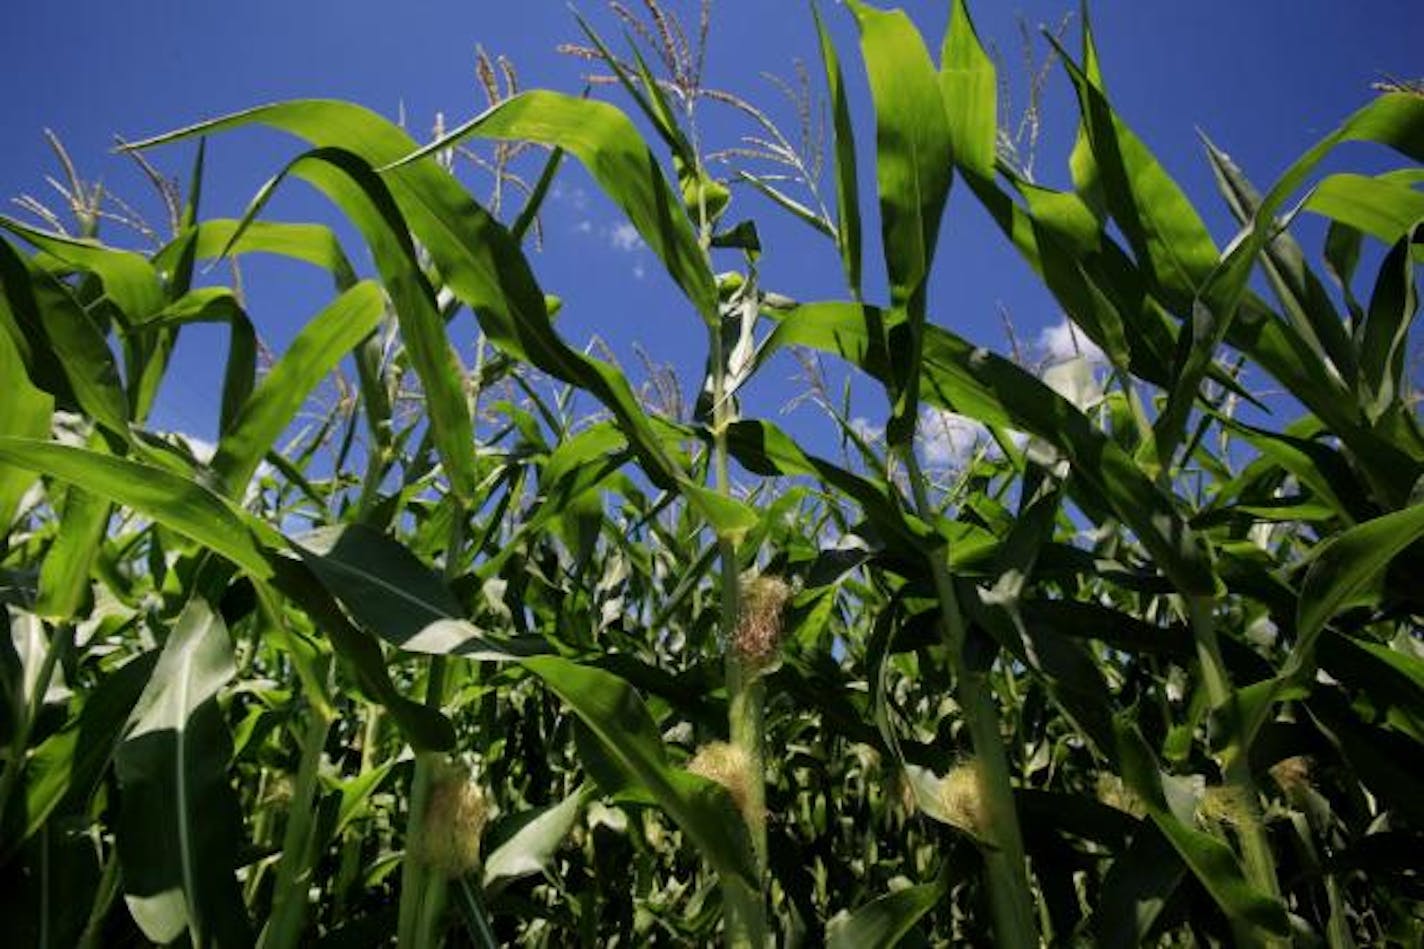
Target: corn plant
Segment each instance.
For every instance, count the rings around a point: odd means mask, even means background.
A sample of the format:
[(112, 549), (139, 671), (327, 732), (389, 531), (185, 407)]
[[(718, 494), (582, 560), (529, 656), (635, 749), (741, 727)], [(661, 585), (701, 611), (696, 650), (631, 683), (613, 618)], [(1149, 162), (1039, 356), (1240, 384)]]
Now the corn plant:
[[(69, 168), (77, 226), (31, 201), (43, 226), (0, 217), (0, 620), (0, 874), (19, 945), (368, 945), (1417, 945), (1424, 937), (1416, 854), (1424, 829), (1424, 661), (1420, 641), (1424, 444), (1409, 356), (1423, 215), (1424, 97), (1405, 85), (1384, 90), (1260, 191), (1221, 147), (1203, 149), (1238, 231), (1223, 243), (1112, 105), (1086, 14), (1077, 55), (1048, 37), (1080, 109), (1065, 191), (1038, 183), (1001, 117), (999, 70), (956, 0), (937, 57), (906, 14), (847, 0), (859, 49), (839, 49), (813, 5), (827, 115), (822, 153), (801, 91), (802, 135), (783, 135), (767, 110), (704, 84), (708, 3), (693, 26), (651, 0), (641, 14), (612, 3), (626, 46), (579, 19), (600, 97), (521, 88), (506, 61), (479, 53), (489, 110), (424, 142), (355, 103), (294, 99), (124, 145), (139, 157), (198, 141), (186, 185), (163, 190), (171, 233), (143, 251), (104, 241), (102, 203)], [(706, 338), (706, 371), (691, 399), (654, 377), (660, 398), (559, 332), (558, 309), (582, 305), (576, 287), (546, 293), (531, 259), (542, 205), (569, 160), (580, 162), (657, 258)], [(977, 201), (1100, 359), (1037, 367), (967, 342), (953, 301), (929, 294), (942, 216)], [(280, 354), (264, 361), (257, 315), (205, 265), (260, 252), (329, 274), (333, 295)], [(209, 450), (150, 422), (180, 334), (197, 322), (227, 327), (216, 445)], [(295, 152), (235, 219), (203, 216), (204, 151), (252, 124), (291, 134)], [(743, 397), (748, 381), (789, 351), (807, 367), (808, 394), (839, 432), (841, 459), (799, 442)], [(841, 268), (843, 298), (795, 301), (762, 280), (762, 258), (819, 251)], [(1409, 163), (1385, 174), (1316, 173), (1339, 143), (1382, 145)], [(269, 220), (273, 193), (312, 186), (334, 206), (329, 222)], [(979, 448), (945, 471), (924, 443), (947, 419), (982, 432)], [(738, 109), (754, 126), (747, 142), (718, 150), (702, 139), (702, 107)], [(869, 431), (823, 374), (825, 369), (883, 394), (883, 426)], [(808, 249), (762, 245), (755, 216), (789, 214), (807, 224)], [(845, 72), (856, 63), (868, 80), (874, 147), (857, 141)], [(1297, 237), (1304, 215), (1327, 222), (1319, 267)], [(879, 241), (860, 222), (870, 200), (879, 206)], [(875, 195), (861, 197), (859, 168), (874, 165)]]

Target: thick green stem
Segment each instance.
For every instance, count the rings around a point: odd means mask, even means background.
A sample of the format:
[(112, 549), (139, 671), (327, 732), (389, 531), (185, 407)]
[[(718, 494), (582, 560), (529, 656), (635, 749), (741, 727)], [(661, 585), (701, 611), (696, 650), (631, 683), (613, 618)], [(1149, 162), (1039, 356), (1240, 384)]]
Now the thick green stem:
[[(1229, 732), (1218, 756), (1225, 784), (1232, 789), (1245, 812), (1237, 815), (1236, 829), (1248, 881), (1261, 892), (1279, 899), (1280, 892), (1274, 858), (1259, 807), (1259, 798), (1240, 731), (1242, 724), (1228, 673), (1221, 655), (1212, 612), (1213, 601), (1210, 597), (1194, 596), (1188, 598), (1188, 609), (1203, 679), (1211, 706), (1224, 712)], [(1259, 942), (1261, 937), (1255, 936), (1252, 941)]]
[(302, 756), (284, 834), (282, 855), (278, 865), (272, 912), (259, 944), (262, 949), (281, 949), (298, 946), (301, 942), (307, 913), (309, 884), (316, 856), (314, 844), (316, 825), (315, 808), (320, 762), (332, 722), (331, 718), (314, 708), (303, 740)]
[[(1039, 945), (1035, 908), (1027, 873), (1026, 862), (997, 706), (986, 673), (969, 668), (965, 655), (966, 631), (946, 555), (936, 552), (930, 562), (941, 615), (942, 628), (954, 668), (957, 697), (975, 756), (980, 818), (977, 829), (986, 870), (993, 925), (998, 944), (1007, 947), (1030, 947)], [(927, 520), (933, 516), (924, 476), (913, 453), (913, 445), (905, 446), (903, 456), (917, 510)]]
[[(398, 946), (402, 949), (424, 949), (438, 944), (441, 932), (440, 925), (447, 897), (448, 881), (444, 875), (411, 856), (408, 846), (422, 826), (429, 801), (435, 770), (443, 761), (444, 754), (436, 752), (421, 752), (416, 755), (407, 832), (407, 851), (402, 870), (402, 888), (398, 919)], [(444, 572), (448, 581), (457, 572), (465, 535), (465, 510), (452, 496), (453, 511)], [(443, 705), (445, 689), (446, 656), (431, 656), (427, 684), (426, 704), (437, 709)]]
[[(765, 905), (767, 855), (765, 802), (764, 689), (757, 670), (746, 667), (733, 643), (741, 619), (742, 603), (739, 560), (734, 539), (720, 536), (718, 543), (721, 566), (720, 638), (726, 649), (725, 669), (729, 708), (729, 736), (732, 744), (744, 754), (748, 770), (743, 815), (754, 851), (757, 877), (755, 892), (747, 893), (743, 887), (724, 881), (725, 935), (727, 946), (763, 948), (766, 940)], [(726, 430), (732, 419), (725, 384), (725, 356), (720, 325), (713, 327), (711, 335), (713, 390), (714, 467), (716, 490), (723, 495), (731, 494)]]
[(98, 949), (102, 944), (103, 928), (119, 890), (120, 876), (117, 850), (111, 848), (109, 855), (105, 861), (97, 889), (85, 927), (76, 944), (76, 949)]

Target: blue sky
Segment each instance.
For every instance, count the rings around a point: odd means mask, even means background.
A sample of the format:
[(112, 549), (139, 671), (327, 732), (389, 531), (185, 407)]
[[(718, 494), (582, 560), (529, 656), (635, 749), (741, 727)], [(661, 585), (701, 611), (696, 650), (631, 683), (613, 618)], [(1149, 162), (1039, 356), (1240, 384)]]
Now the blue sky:
[[(473, 72), (476, 43), (515, 62), (523, 84), (577, 92), (588, 65), (553, 52), (557, 43), (580, 39), (570, 9), (557, 0), (377, 3), (360, 0), (219, 4), (177, 0), (119, 3), (85, 0), (62, 4), (21, 3), (9, 11), (0, 49), (15, 91), (0, 112), (0, 195), (54, 198), (43, 178), (56, 170), (40, 132), (46, 126), (61, 134), (86, 177), (99, 177), (124, 198), (146, 198), (144, 186), (127, 159), (110, 153), (114, 134), (137, 138), (263, 102), (298, 97), (347, 97), (394, 118), (402, 108), (414, 135), (425, 138), (438, 111), (456, 123), (484, 106)], [(1214, 0), (1180, 3), (1101, 0), (1091, 8), (1111, 100), (1205, 212), (1220, 242), (1232, 234), (1199, 148), (1197, 129), (1205, 131), (1263, 186), (1295, 156), (1370, 98), (1372, 81), (1424, 74), (1417, 40), (1424, 35), (1424, 5), (1415, 0), (1273, 2)], [(546, 246), (533, 263), (546, 289), (569, 301), (560, 328), (575, 345), (602, 337), (633, 376), (642, 376), (632, 343), (679, 368), (688, 396), (694, 392), (705, 340), (699, 323), (581, 172), (569, 165), (545, 217)], [(931, 301), (935, 319), (972, 339), (1005, 350), (998, 308), (1008, 309), (1023, 341), (1031, 344), (1061, 315), (964, 191), (955, 188), (941, 243)], [(795, 120), (761, 72), (791, 76), (798, 57), (818, 76), (819, 64), (807, 7), (798, 0), (719, 0), (715, 3), (706, 82), (767, 106), (790, 128)], [(768, 251), (762, 267), (766, 285), (804, 299), (842, 295), (832, 245), (748, 194), (738, 194), (731, 217), (756, 216)], [(300, 145), (277, 134), (243, 130), (211, 141), (204, 214), (233, 216)], [(328, 280), (295, 264), (255, 260), (243, 269), (253, 316), (264, 339), (278, 350), (330, 294)], [(216, 374), (222, 335), (186, 330), (174, 376), (160, 404), (158, 424), (211, 437), (217, 418)], [(1076, 3), (1030, 0), (971, 4), (982, 37), (1004, 53), (1015, 97), (1022, 104), (1025, 75), (1017, 23), (1056, 25), (1071, 11), (1068, 48), (1077, 50)], [(1050, 76), (1036, 173), (1047, 185), (1064, 185), (1075, 110), (1060, 67)], [(862, 155), (867, 157), (874, 137), (849, 13), (830, 0), (823, 3), (851, 85)], [(790, 361), (775, 364), (748, 395), (748, 413), (774, 417), (797, 390)], [(709, 104), (703, 114), (703, 137), (709, 148), (733, 145), (752, 128), (738, 113)], [(295, 184), (271, 207), (271, 218), (336, 220), (329, 208)], [(949, 7), (945, 0), (909, 0), (904, 5), (937, 51)], [(185, 174), (192, 151), (184, 144), (151, 155), (165, 172)], [(781, 420), (793, 431), (819, 440), (826, 430), (809, 408)], [(601, 0), (577, 5), (611, 39), (618, 31)], [(1389, 168), (1389, 157), (1360, 149), (1343, 160)], [(697, 19), (693, 0), (666, 0), (690, 22)], [(877, 245), (867, 244), (867, 274), (881, 273)], [(862, 157), (865, 200), (873, 193), (873, 163)], [(466, 353), (474, 324), (465, 319), (455, 329)], [(857, 408), (873, 419), (883, 408), (868, 398)], [(346, 248), (358, 263), (366, 256), (353, 239)]]

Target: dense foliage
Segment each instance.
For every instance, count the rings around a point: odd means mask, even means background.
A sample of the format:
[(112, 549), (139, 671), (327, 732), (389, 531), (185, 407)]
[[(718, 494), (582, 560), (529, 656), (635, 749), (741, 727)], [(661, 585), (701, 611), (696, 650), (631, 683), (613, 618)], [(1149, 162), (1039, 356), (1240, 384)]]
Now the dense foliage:
[[(854, 141), (842, 72), (853, 59), (821, 33), (830, 133), (827, 192), (768, 119), (761, 149), (801, 175), (737, 177), (807, 224), (805, 248), (764, 247), (689, 124), (704, 90), (685, 30), (659, 5), (624, 60), (589, 29), (589, 55), (642, 126), (604, 98), (493, 87), (491, 109), (424, 148), (378, 115), (346, 102), (296, 101), (229, 116), (132, 146), (141, 151), (261, 123), (305, 143), (238, 221), (201, 216), (202, 150), (167, 244), (150, 254), (101, 243), (94, 214), (71, 234), (0, 218), (0, 686), (0, 860), (7, 925), (15, 945), (558, 945), (1231, 944), (1418, 945), (1424, 934), (1418, 854), (1424, 842), (1423, 436), (1407, 365), (1424, 215), (1424, 97), (1409, 89), (1381, 93), (1260, 193), (1220, 150), (1205, 151), (1240, 233), (1225, 247), (1109, 102), (1086, 21), (1080, 54), (1060, 54), (1082, 110), (1068, 191), (1037, 185), (1000, 133), (997, 70), (958, 0), (937, 63), (908, 17), (849, 0), (874, 105), (875, 147)], [(526, 255), (542, 200), (570, 160), (583, 163), (684, 293), (688, 328), (707, 331), (707, 378), (687, 413), (564, 339)], [(959, 201), (978, 201), (1102, 358), (1036, 369), (969, 343), (936, 321), (927, 283), (951, 184)], [(870, 433), (826, 390), (815, 395), (840, 428), (845, 458), (818, 457), (736, 395), (773, 354), (791, 348), (849, 367), (884, 390), (886, 427)], [(198, 279), (205, 260), (271, 253), (329, 271), (335, 295), (266, 369), (239, 288)], [(219, 442), (210, 454), (147, 423), (180, 332), (198, 322), (228, 327)], [(292, 177), (322, 192), (365, 243), (376, 274), (361, 280), (327, 225), (266, 220), (265, 199)], [(845, 298), (796, 302), (760, 284), (758, 257), (819, 251), (841, 258)], [(984, 426), (984, 446), (949, 473), (925, 466), (916, 431), (948, 411)], [(489, 168), (532, 160), (538, 177), (481, 204), (451, 160), (477, 141), (496, 143)], [(1386, 175), (1314, 174), (1319, 161), (1343, 141), (1377, 142), (1414, 163)], [(357, 385), (310, 424), (296, 420), (343, 364)], [(875, 165), (880, 238), (862, 230), (857, 163)], [(1291, 234), (1300, 214), (1328, 219), (1322, 270)], [(888, 296), (868, 299), (862, 274), (884, 258)], [(592, 418), (571, 411), (574, 391), (601, 406)], [(1269, 406), (1244, 380), (1272, 380)], [(458, 353), (478, 333), (472, 368)]]

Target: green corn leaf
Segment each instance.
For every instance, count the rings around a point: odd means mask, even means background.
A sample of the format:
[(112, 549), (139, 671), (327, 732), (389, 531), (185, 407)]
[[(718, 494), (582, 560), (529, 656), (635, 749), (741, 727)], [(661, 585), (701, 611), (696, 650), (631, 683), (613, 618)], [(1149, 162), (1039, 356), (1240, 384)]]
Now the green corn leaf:
[[(54, 622), (69, 621), (82, 611), (91, 593), (91, 571), (98, 549), (104, 538), (111, 511), (110, 501), (100, 493), (91, 491), (79, 484), (71, 483), (65, 492), (58, 533), (41, 566), (35, 609), (41, 615)], [(57, 473), (39, 466), (35, 470), (52, 475)]]
[(1249, 884), (1235, 855), (1221, 840), (1180, 820), (1168, 805), (1162, 786), (1161, 775), (1150, 749), (1134, 726), (1121, 719), (1118, 724), (1118, 747), (1124, 783), (1142, 800), (1152, 821), (1208, 892), (1230, 919), (1245, 922), (1271, 935), (1286, 936), (1290, 931), (1287, 914), (1280, 902), (1257, 891)]
[(880, 11), (856, 0), (848, 3), (860, 28), (862, 51), (876, 111), (877, 145), (877, 173), (885, 259), (894, 307), (905, 307), (922, 292), (929, 273), (952, 174), (952, 138), (936, 71), (917, 29), (903, 11)]
[(758, 420), (740, 420), (728, 426), (726, 436), (728, 450), (739, 463), (753, 473), (770, 476), (781, 475), (789, 476), (810, 475), (820, 479), (860, 505), (865, 514), (891, 539), (899, 543), (901, 555), (914, 562), (921, 558), (916, 554), (936, 545), (936, 539), (931, 529), (918, 519), (905, 511), (884, 482), (857, 475), (823, 459), (806, 454), (787, 434), (769, 422)]
[[(1421, 169), (1408, 169), (1406, 173), (1371, 177), (1357, 174), (1339, 174), (1328, 176), (1314, 186), (1303, 205), (1304, 209), (1324, 216), (1337, 223), (1372, 236), (1388, 245), (1400, 240), (1424, 218), (1424, 193), (1410, 186), (1418, 182)], [(1412, 252), (1416, 262), (1424, 261), (1424, 249), (1417, 248)]]
[(385, 298), (377, 284), (366, 280), (345, 293), (314, 317), (299, 333), (283, 356), (272, 366), (221, 439), (210, 466), (229, 496), (240, 498), (260, 462), (291, 423), (311, 393), (355, 346), (378, 327), (385, 313)]
[[(362, 156), (340, 148), (325, 147), (301, 155), (264, 186), (250, 206), (244, 218), (253, 220), (288, 174), (308, 181), (341, 208), (361, 231), (370, 248), (399, 322), (407, 353), (426, 393), (425, 404), (434, 438), (454, 493), (468, 504), (475, 501), (478, 479), (474, 466), (474, 432), (466, 397), (465, 370), (447, 337), (445, 322), (438, 309), (434, 290), (423, 276), (405, 223), (383, 180), (377, 176)], [(374, 304), (368, 293), (349, 304), (364, 326)], [(304, 385), (316, 383), (307, 373), (320, 364), (315, 363), (297, 375)], [(377, 318), (350, 345), (375, 328)], [(323, 355), (318, 348), (304, 357)]]
[(222, 620), (202, 600), (192, 600), (176, 621), (152, 675), (129, 720), (128, 730), (114, 757), (122, 796), (116, 833), (125, 897), (135, 921), (149, 939), (166, 945), (187, 932), (194, 946), (248, 946), (254, 941), (234, 873), (242, 831), (238, 801), (227, 772), (231, 742), (217, 699), (235, 673), (230, 639)]
[(880, 896), (850, 913), (840, 915), (832, 919), (827, 926), (827, 946), (833, 949), (889, 949), (900, 944), (922, 917), (935, 907), (943, 899), (946, 887), (942, 879), (932, 883), (910, 886)]
[(1374, 603), (1377, 599), (1376, 586), (1393, 558), (1424, 536), (1424, 503), (1388, 514), (1355, 526), (1337, 535), (1312, 552), (1310, 567), (1301, 585), (1297, 618), (1297, 643), (1289, 666), (1299, 668), (1328, 622), (1345, 609)]
[(26, 766), (25, 827), (16, 844), (38, 832), (56, 809), (79, 810), (86, 808), (108, 769), (121, 736), (121, 730), (150, 679), (159, 655), (156, 651), (141, 655), (105, 676), (85, 699), (77, 714), (61, 729), (36, 747)]
[(848, 286), (853, 297), (858, 300), (862, 298), (862, 239), (856, 147), (848, 97), (837, 51), (820, 15), (818, 5), (812, 0), (812, 10), (826, 79), (834, 139), (835, 176), (837, 207), (837, 224), (833, 235), (837, 242)]
[[(6, 397), (0, 401), (0, 435), (24, 438), (43, 438), (49, 433), (54, 407), (53, 397), (32, 385), (19, 350), (4, 327), (0, 324), (0, 379), (5, 379)], [(37, 477), (33, 470), (7, 465), (0, 465), (0, 536), (7, 534), (23, 497)]]
[(116, 436), (128, 438), (129, 409), (113, 354), (99, 329), (61, 281), (18, 254), (6, 241), (0, 241), (0, 285), (6, 297), (9, 312), (26, 343), (14, 342), (27, 359), (31, 381), (63, 403), (72, 398), (84, 412)]
[[(925, 401), (955, 411), (997, 428), (1014, 429), (1043, 438), (1063, 453), (1073, 466), (1074, 477), (1090, 484), (1137, 534), (1159, 568), (1182, 592), (1210, 593), (1217, 588), (1208, 551), (1167, 498), (1160, 493), (1121, 448), (1097, 430), (1079, 410), (1031, 374), (1010, 361), (976, 347), (937, 326), (926, 329), (923, 368)], [(893, 339), (901, 319), (873, 308), (841, 303), (805, 304), (784, 317), (764, 346), (761, 359), (785, 345), (802, 345), (841, 356), (876, 378), (883, 380), (890, 371), (881, 339)]]
[(274, 546), (279, 542), (271, 530), (205, 487), (168, 470), (90, 450), (27, 439), (0, 437), (0, 463), (11, 464), (46, 473), (107, 501), (129, 507), (219, 554), (252, 576), (263, 580), (273, 573), (257, 537), (270, 538)]
[[(1174, 310), (1185, 311), (1218, 262), (1218, 250), (1198, 212), (1144, 144), (1114, 112), (1100, 88), (1101, 77), (1091, 77), (1050, 37), (1064, 62), (1078, 96), (1084, 134), (1089, 144), (1106, 208), (1115, 219), (1149, 281)], [(1091, 33), (1084, 31), (1086, 48), (1091, 50)]]
[(21, 238), (46, 254), (72, 267), (95, 274), (103, 286), (105, 294), (131, 322), (140, 322), (164, 305), (164, 293), (154, 266), (140, 254), (105, 246), (96, 241), (47, 232), (29, 226), (5, 216), (0, 216), (0, 227)]
[(297, 539), (295, 544), (305, 564), (360, 623), (391, 644), (407, 651), (431, 654), (454, 654), (480, 659), (506, 659), (548, 651), (540, 639), (503, 640), (492, 638), (461, 617), (464, 612), (441, 580), (401, 543), (365, 526), (356, 524), (324, 529)]
[(949, 25), (944, 38), (941, 59), (940, 86), (947, 115), (955, 162), (959, 166), (986, 179), (993, 178), (997, 154), (998, 124), (997, 111), (999, 91), (994, 63), (982, 46), (963, 0), (952, 0)]
[(488, 893), (495, 893), (516, 880), (542, 871), (571, 832), (591, 796), (592, 788), (585, 784), (557, 804), (510, 816), (505, 823), (495, 825), (490, 832), (490, 852), (483, 862), (483, 886)]
[(396, 168), (447, 148), (467, 137), (536, 142), (561, 148), (579, 159), (613, 202), (618, 205), (704, 319), (714, 325), (717, 318), (717, 291), (708, 264), (679, 200), (668, 185), (652, 153), (625, 114), (611, 104), (543, 90), (531, 90), (504, 101), (398, 162)]
[(455, 745), (454, 728), (439, 710), (405, 697), (396, 689), (389, 676), (386, 657), (374, 636), (352, 624), (342, 607), (321, 582), (302, 562), (282, 556), (271, 559), (274, 570), (273, 586), (305, 611), (317, 627), (330, 641), (334, 650), (351, 672), (358, 687), (370, 700), (382, 704), (416, 751), (446, 751)]
[[(1258, 205), (1251, 223), (1202, 283), (1190, 308), (1191, 322), (1179, 339), (1176, 378), (1169, 401), (1154, 427), (1162, 457), (1175, 448), (1200, 385), (1221, 341), (1231, 339), (1231, 330), (1246, 292), (1248, 280), (1256, 261), (1274, 236), (1277, 212), (1332, 150), (1345, 141), (1367, 141), (1385, 145), (1419, 161), (1424, 161), (1424, 97), (1398, 93), (1385, 95), (1353, 114), (1346, 122), (1307, 151), (1285, 171)], [(1341, 430), (1341, 438), (1348, 437), (1348, 430)]]
[[(650, 478), (662, 488), (692, 484), (683, 470), (667, 452), (627, 380), (615, 367), (572, 349), (555, 333), (543, 294), (515, 240), (444, 170), (432, 161), (418, 161), (395, 167), (382, 176), (411, 228), (434, 258), (439, 272), (459, 298), (473, 309), (490, 339), (508, 354), (527, 361), (554, 377), (588, 390), (609, 409), (631, 440)], [(128, 146), (136, 149), (250, 124), (268, 124), (314, 143), (350, 149), (373, 167), (400, 162), (418, 149), (402, 130), (359, 106), (334, 101), (301, 100), (262, 107), (207, 122)], [(699, 510), (717, 530), (732, 534), (749, 519), (746, 511), (738, 507), (731, 522), (723, 521), (724, 508)]]
[[(1350, 379), (1355, 375), (1355, 353), (1339, 315), (1324, 286), (1305, 262), (1304, 252), (1288, 232), (1283, 231), (1267, 245), (1265, 253), (1266, 272), (1292, 326), (1315, 351), (1327, 355), (1341, 378)], [(1206, 152), (1220, 190), (1237, 222), (1244, 226), (1252, 219), (1260, 203), (1260, 195), (1228, 155), (1206, 139)]]
[(220, 433), (228, 433), (255, 387), (257, 363), (257, 339), (255, 329), (235, 294), (227, 288), (206, 287), (190, 291), (153, 316), (135, 331), (140, 332), (149, 329), (170, 329), (193, 323), (226, 323), (229, 327), (229, 350), (224, 372), (220, 410)]
[[(1069, 158), (1069, 168), (1075, 191), (1098, 219), (1103, 219), (1108, 213), (1103, 193), (1100, 172), (1093, 154), (1092, 145), (1085, 122), (1080, 118), (1074, 145)], [(1080, 5), (1079, 14), (1081, 22), (1082, 48), (1082, 67), (1087, 80), (1099, 89), (1105, 88), (1092, 28), (1088, 3), (1084, 0)]]
[(921, 36), (911, 20), (901, 10), (886, 12), (852, 0), (848, 3), (860, 29), (862, 54), (875, 107), (877, 136), (877, 174), (883, 247), (893, 308), (904, 310), (908, 317), (906, 345), (892, 350), (891, 372), (886, 380), (893, 407), (886, 438), (893, 446), (910, 442), (918, 419), (920, 368), (926, 312), (926, 286), (952, 177), (953, 151), (951, 134), (937, 74)]
[[(230, 219), (208, 219), (197, 224), (192, 239), (192, 253), (196, 260), (210, 260), (224, 256), (237, 256), (254, 253), (266, 253), (304, 262), (328, 271), (333, 275), (338, 290), (346, 290), (357, 282), (357, 277), (337, 237), (330, 228), (319, 224)], [(154, 259), (154, 266), (165, 272), (177, 266), (184, 245), (176, 240), (158, 252)]]
[[(1382, 263), (1363, 324), (1357, 331), (1361, 393), (1367, 416), (1373, 420), (1383, 415), (1408, 395), (1409, 385), (1406, 360), (1410, 331), (1419, 306), (1415, 272), (1414, 248), (1424, 246), (1424, 219), (1399, 238)], [(1410, 417), (1414, 418), (1413, 409), (1405, 408)]]
[(678, 824), (718, 873), (723, 887), (743, 887), (755, 892), (755, 863), (744, 824), (729, 793), (718, 784), (670, 765), (660, 734), (643, 701), (627, 683), (611, 673), (550, 655), (524, 659), (521, 664), (566, 702), (591, 732), (606, 761), (616, 768), (624, 780), (643, 790)]

